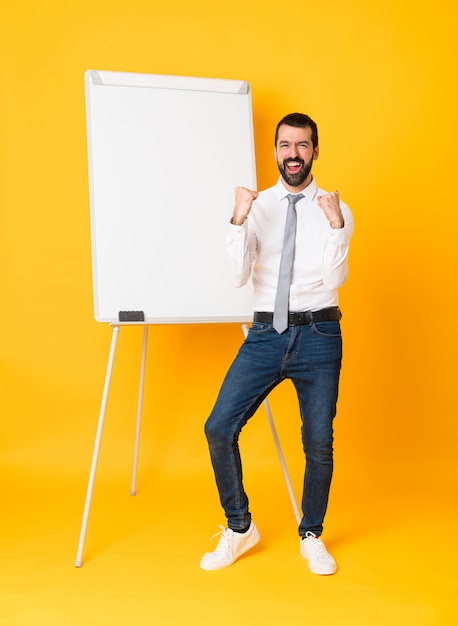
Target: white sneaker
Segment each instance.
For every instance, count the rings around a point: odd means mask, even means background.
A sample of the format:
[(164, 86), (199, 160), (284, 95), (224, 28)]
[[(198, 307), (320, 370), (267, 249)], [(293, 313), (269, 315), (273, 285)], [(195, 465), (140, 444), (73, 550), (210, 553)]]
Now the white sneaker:
[(239, 557), (257, 544), (260, 540), (260, 535), (252, 520), (249, 529), (246, 533), (239, 533), (227, 528), (220, 526), (222, 533), (216, 533), (222, 535), (214, 552), (204, 554), (200, 563), (200, 567), (205, 570), (217, 570), (228, 566), (235, 562)]
[(300, 545), (300, 550), (301, 554), (308, 562), (309, 568), (313, 573), (321, 575), (333, 575), (337, 570), (337, 566), (332, 556), (328, 553), (324, 544), (321, 539), (311, 532), (307, 532), (306, 537), (301, 540)]

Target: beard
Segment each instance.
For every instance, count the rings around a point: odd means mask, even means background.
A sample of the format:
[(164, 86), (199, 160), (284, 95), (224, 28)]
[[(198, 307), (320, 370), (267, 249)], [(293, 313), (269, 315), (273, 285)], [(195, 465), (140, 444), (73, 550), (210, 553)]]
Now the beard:
[[(305, 182), (311, 171), (313, 162), (313, 157), (307, 164), (303, 159), (299, 158), (287, 158), (281, 163), (277, 161), (278, 168), (282, 177), (289, 186), (293, 187), (297, 187), (301, 185)], [(286, 164), (289, 162), (293, 162), (300, 163), (302, 166), (300, 170), (295, 174), (290, 174), (286, 169)]]

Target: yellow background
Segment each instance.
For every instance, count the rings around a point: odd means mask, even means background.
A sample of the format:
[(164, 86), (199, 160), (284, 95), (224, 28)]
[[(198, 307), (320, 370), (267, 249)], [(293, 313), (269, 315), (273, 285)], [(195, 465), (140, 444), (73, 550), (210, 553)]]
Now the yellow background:
[[(457, 304), (456, 279), (457, 21), (456, 3), (444, 0), (365, 0), (283, 3), (266, 0), (169, 0), (0, 0), (0, 392), (1, 412), (0, 471), (2, 498), (0, 553), (0, 624), (221, 624), (244, 623), (300, 624), (309, 615), (329, 624), (449, 624), (457, 615), (452, 593), (455, 588), (457, 467), (456, 370), (457, 336), (453, 324)], [(354, 212), (356, 224), (348, 283), (342, 290), (344, 361), (336, 433), (336, 471), (325, 532), (341, 568), (333, 580), (312, 578), (303, 562), (296, 561), (295, 525), (268, 425), (261, 411), (242, 436), (253, 514), (264, 525), (265, 547), (227, 571), (209, 575), (198, 570), (198, 562), (221, 518), (202, 428), (225, 372), (243, 337), (239, 325), (158, 326), (150, 328), (138, 496), (128, 499), (142, 329), (121, 329), (107, 414), (83, 568), (75, 571), (73, 564), (112, 329), (93, 320), (84, 89), (83, 76), (87, 68), (249, 80), (252, 90), (259, 189), (273, 184), (277, 177), (272, 146), (275, 123), (285, 114), (299, 109), (318, 121), (321, 155), (313, 170), (321, 187), (338, 190)], [(287, 383), (272, 394), (270, 403), (298, 495), (302, 468), (296, 399)], [(177, 145), (177, 168), (184, 168)]]

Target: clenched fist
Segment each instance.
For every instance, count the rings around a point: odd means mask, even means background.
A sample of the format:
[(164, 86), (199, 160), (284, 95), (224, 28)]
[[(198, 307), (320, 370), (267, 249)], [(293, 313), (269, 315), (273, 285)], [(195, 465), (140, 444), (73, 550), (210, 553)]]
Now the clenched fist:
[(323, 211), (333, 229), (341, 229), (344, 225), (344, 219), (341, 211), (338, 190), (331, 192), (317, 198), (318, 204)]
[(235, 205), (231, 223), (235, 225), (241, 225), (246, 219), (251, 210), (253, 201), (257, 198), (259, 192), (248, 189), (244, 187), (239, 186), (235, 188)]

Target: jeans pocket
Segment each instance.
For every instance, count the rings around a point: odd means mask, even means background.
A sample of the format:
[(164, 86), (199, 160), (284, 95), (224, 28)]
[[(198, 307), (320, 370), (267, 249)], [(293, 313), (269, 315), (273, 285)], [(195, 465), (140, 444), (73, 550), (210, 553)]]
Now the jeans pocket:
[(267, 332), (272, 329), (272, 324), (265, 322), (253, 322), (249, 330), (250, 333), (258, 334), (262, 334)]
[(340, 322), (336, 320), (331, 321), (316, 322), (312, 325), (314, 331), (317, 335), (331, 337), (341, 337), (341, 331)]

